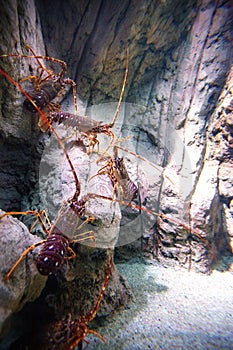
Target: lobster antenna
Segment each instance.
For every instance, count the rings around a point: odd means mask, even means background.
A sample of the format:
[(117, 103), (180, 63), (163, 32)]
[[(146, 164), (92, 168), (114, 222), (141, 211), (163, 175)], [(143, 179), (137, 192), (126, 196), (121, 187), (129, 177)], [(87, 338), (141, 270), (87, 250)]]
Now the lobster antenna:
[(76, 183), (76, 192), (80, 191), (80, 183), (78, 179), (78, 177), (75, 171), (74, 167), (68, 154), (63, 143), (58, 134), (54, 128), (48, 120), (46, 116), (39, 108), (36, 104), (28, 94), (21, 86), (20, 84), (15, 81), (12, 77), (2, 69), (0, 67), (0, 72), (3, 76), (20, 90), (35, 108), (38, 112), (46, 124), (48, 125), (52, 132), (55, 136), (59, 144), (63, 150), (70, 166)]

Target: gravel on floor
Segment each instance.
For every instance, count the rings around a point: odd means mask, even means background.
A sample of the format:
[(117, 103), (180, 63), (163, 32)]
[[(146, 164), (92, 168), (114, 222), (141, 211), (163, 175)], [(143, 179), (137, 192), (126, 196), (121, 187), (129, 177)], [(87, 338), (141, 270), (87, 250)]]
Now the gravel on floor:
[(118, 264), (116, 268), (127, 278), (136, 299), (129, 308), (120, 312), (97, 329), (100, 334), (106, 338), (106, 343), (101, 342), (99, 338), (88, 334), (89, 345), (88, 350), (94, 349), (101, 350), (161, 349), (233, 349), (233, 272), (223, 272), (215, 271), (210, 275), (204, 275), (178, 268), (164, 267), (157, 265), (140, 262)]

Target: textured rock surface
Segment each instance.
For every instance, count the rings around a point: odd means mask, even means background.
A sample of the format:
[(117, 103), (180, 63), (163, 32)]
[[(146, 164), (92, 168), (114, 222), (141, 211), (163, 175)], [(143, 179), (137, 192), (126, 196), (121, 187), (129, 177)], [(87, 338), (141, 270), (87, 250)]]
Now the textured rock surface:
[[(108, 106), (119, 99), (124, 74), (126, 55), (125, 48), (127, 43), (129, 50), (129, 73), (121, 113), (116, 125), (117, 137), (132, 137), (121, 145), (141, 155), (162, 169), (163, 176), (144, 162), (139, 160), (141, 175), (135, 174), (133, 161), (126, 163), (135, 179), (141, 183), (147, 208), (170, 216), (173, 220), (190, 225), (193, 231), (188, 230), (179, 224), (175, 225), (150, 213), (132, 220), (128, 226), (123, 221), (122, 236), (126, 240), (128, 229), (134, 228), (143, 238), (143, 245), (147, 255), (157, 257), (164, 263), (169, 258), (181, 264), (190, 265), (198, 271), (208, 272), (212, 262), (216, 262), (224, 254), (232, 254), (232, 181), (230, 177), (232, 172), (232, 76), (230, 69), (232, 64), (232, 41), (233, 9), (231, 1), (190, 0), (144, 1), (121, 1), (113, 4), (107, 1), (57, 1), (55, 5), (43, 0), (18, 2), (12, 0), (1, 5), (2, 12), (1, 29), (3, 39), (0, 44), (0, 53), (25, 52), (24, 45), (31, 45), (36, 52), (63, 59), (68, 65), (68, 76), (77, 81), (78, 87), (80, 114), (110, 123), (115, 111)], [(29, 114), (22, 110), (23, 96), (0, 75), (1, 88), (0, 95), (0, 148), (1, 208), (5, 210), (41, 209), (38, 185), (40, 174), (40, 162), (49, 136), (40, 134), (37, 125), (37, 116)], [(1, 67), (17, 80), (35, 73), (36, 60), (6, 58), (1, 60)], [(49, 190), (54, 195), (56, 204), (60, 205), (60, 189), (56, 191), (55, 171), (48, 176)], [(64, 95), (63, 109), (73, 111), (72, 95)], [(84, 174), (81, 182), (83, 191), (86, 186), (86, 179)], [(105, 148), (106, 141), (102, 141), (101, 149)], [(29, 81), (24, 83), (26, 87), (32, 85)], [(129, 154), (123, 152), (125, 158), (130, 158)], [(195, 232), (203, 238), (198, 238)]]
[[(109, 266), (110, 259), (113, 255), (113, 249), (99, 249), (82, 245), (72, 245), (77, 255), (76, 259), (66, 262), (57, 274), (49, 277), (45, 287), (46, 278), (40, 275), (32, 258), (30, 252), (19, 265), (10, 277), (8, 281), (4, 281), (4, 277), (23, 251), (31, 245), (42, 240), (30, 234), (24, 224), (11, 216), (7, 216), (0, 220), (1, 242), (1, 281), (0, 285), (1, 293), (0, 319), (1, 335), (0, 349), (6, 349), (10, 346), (16, 349), (19, 345), (18, 338), (21, 346), (25, 341), (27, 346), (27, 334), (31, 334), (31, 332), (39, 332), (44, 325), (50, 321), (63, 319), (70, 312), (74, 319), (89, 312), (93, 307), (106, 277), (106, 272)], [(110, 278), (105, 295), (97, 314), (101, 316), (106, 316), (110, 314), (115, 310), (128, 304), (133, 297), (129, 286), (123, 277), (118, 272), (113, 264)], [(95, 234), (98, 235), (98, 230), (95, 228)], [(38, 249), (36, 249), (34, 253), (38, 254)], [(34, 303), (27, 303), (30, 301), (34, 301)], [(10, 329), (9, 334), (6, 332)], [(5, 213), (1, 210), (1, 214)]]
[[(38, 298), (46, 283), (46, 278), (39, 274), (38, 270), (37, 270), (31, 254), (26, 257), (17, 268), (7, 281), (4, 277), (20, 256), (20, 254), (29, 246), (41, 240), (41, 239), (30, 234), (26, 226), (17, 219), (10, 216), (5, 216), (0, 222), (0, 231), (1, 233), (0, 238), (1, 242), (0, 247), (1, 247), (0, 262), (1, 269), (0, 292), (1, 297), (0, 314), (0, 333), (3, 334), (6, 330), (12, 317), (12, 314), (18, 312), (27, 302), (32, 301)], [(0, 211), (1, 216), (4, 212)]]
[[(62, 151), (55, 138), (52, 135), (44, 150), (40, 165), (40, 197), (44, 207), (49, 212), (51, 219), (55, 220), (62, 203), (73, 197), (76, 190), (76, 185), (74, 177), (63, 151)], [(64, 144), (68, 151), (71, 161), (75, 168), (76, 173), (80, 181), (80, 198), (88, 195), (88, 193), (103, 195), (110, 198), (112, 197), (113, 187), (111, 182), (108, 176), (99, 177), (95, 175), (98, 169), (95, 161), (100, 157), (96, 154), (92, 154), (90, 158), (83, 148), (83, 144), (79, 147), (76, 141), (76, 133), (73, 133), (72, 129), (66, 129), (63, 125), (58, 130), (60, 137), (65, 131)], [(119, 226), (121, 218), (121, 213), (118, 204), (110, 201), (97, 198), (90, 198), (86, 204), (86, 216), (95, 217), (97, 222), (95, 226), (88, 224), (84, 225), (83, 230), (88, 231), (94, 230), (95, 234), (95, 247), (102, 248), (109, 248), (113, 249), (118, 238)], [(61, 219), (56, 224), (63, 233), (72, 239), (72, 235), (79, 232), (78, 227), (82, 222), (78, 222), (77, 217), (71, 209), (64, 209), (65, 214), (60, 213)], [(64, 221), (66, 221), (66, 225), (64, 227)]]
[[(163, 168), (165, 173), (173, 179), (174, 186), (168, 181), (154, 180), (152, 170), (146, 180), (149, 184), (147, 208), (169, 214), (180, 222), (189, 222), (196, 227), (195, 220), (203, 221), (203, 212), (211, 217), (217, 206), (220, 221), (210, 234), (208, 223), (202, 224), (200, 234), (210, 240), (213, 254), (208, 254), (209, 247), (203, 247), (203, 242), (194, 242), (202, 252), (203, 268), (198, 256), (193, 255), (193, 265), (202, 271), (206, 271), (219, 247), (229, 248), (229, 224), (223, 224), (231, 213), (229, 205), (225, 203), (223, 211), (218, 205), (221, 195), (215, 192), (215, 185), (205, 196), (205, 203), (198, 203), (198, 196), (204, 183), (219, 171), (219, 163), (214, 167), (205, 160), (208, 135), (206, 131), (214, 121), (213, 113), (231, 65), (232, 40), (231, 36), (232, 16), (232, 7), (229, 1), (189, 1), (143, 2), (125, 1), (112, 6), (106, 1), (95, 3), (57, 2), (55, 7), (45, 1), (25, 2), (16, 9), (14, 1), (8, 7), (3, 6), (6, 20), (11, 15), (13, 27), (9, 32), (9, 22), (3, 29), (9, 44), (2, 43), (1, 52), (22, 52), (24, 44), (29, 44), (38, 52), (43, 54), (45, 45), (47, 55), (66, 60), (68, 67), (69, 76), (78, 82), (78, 93), (84, 99), (87, 106), (86, 114), (104, 121), (112, 121), (112, 112), (107, 108), (102, 107), (100, 117), (90, 105), (117, 100), (121, 89), (125, 63), (125, 46), (128, 41), (129, 49), (129, 73), (125, 95), (127, 102), (123, 109), (122, 126), (120, 120), (118, 127), (121, 136), (134, 136), (125, 145)], [(22, 205), (38, 207), (39, 199), (34, 189), (30, 191), (36, 184), (39, 154), (42, 148), (35, 144), (37, 136), (35, 115), (21, 117), (22, 96), (18, 92), (16, 97), (12, 94), (15, 89), (3, 79), (3, 88), (7, 83), (8, 91), (4, 93), (1, 121), (3, 150), (6, 156), (2, 165), (4, 179), (2, 205), (3, 209), (18, 208), (23, 194)], [(156, 218), (152, 215), (143, 233), (150, 250), (159, 248), (160, 260), (167, 256), (173, 257), (182, 263), (186, 260), (190, 250), (186, 232), (177, 234), (177, 228), (159, 219), (155, 226)], [(32, 66), (37, 64), (32, 60), (14, 59), (3, 59), (3, 67), (16, 78), (28, 76), (28, 60)], [(13, 170), (9, 170), (9, 160), (12, 156), (17, 158), (17, 163)], [(21, 145), (13, 154), (8, 143), (12, 141)], [(64, 109), (73, 109), (70, 97), (64, 104)], [(24, 173), (30, 170), (25, 180), (16, 182), (16, 177), (22, 178), (22, 169)], [(30, 159), (29, 163), (23, 166), (19, 159)], [(221, 191), (229, 183), (229, 179), (221, 183)], [(32, 139), (29, 152), (26, 140)], [(217, 241), (212, 241), (212, 237), (218, 237)], [(35, 160), (31, 161), (32, 153)]]

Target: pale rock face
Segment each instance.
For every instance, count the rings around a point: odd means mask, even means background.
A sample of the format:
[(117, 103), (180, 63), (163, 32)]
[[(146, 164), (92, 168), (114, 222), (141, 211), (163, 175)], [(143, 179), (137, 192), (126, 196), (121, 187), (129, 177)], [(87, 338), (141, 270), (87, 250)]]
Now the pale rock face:
[[(4, 280), (6, 275), (20, 256), (29, 246), (42, 240), (30, 234), (26, 226), (21, 222), (11, 216), (6, 216), (0, 220), (0, 230), (1, 234), (0, 237), (1, 243), (0, 245), (1, 249), (0, 260), (1, 271), (0, 292), (1, 296), (0, 315), (0, 329), (2, 334), (5, 331), (4, 326), (6, 326), (9, 321), (12, 314), (18, 312), (27, 302), (32, 301), (38, 298), (46, 283), (46, 277), (40, 275), (35, 265), (32, 252), (21, 262), (9, 278), (8, 280)], [(0, 215), (4, 215), (4, 212), (0, 210)]]
[[(232, 74), (231, 70), (233, 11), (231, 1), (220, 1), (216, 4), (209, 0), (193, 1), (123, 1), (114, 3), (97, 1), (57, 1), (56, 5), (43, 1), (26, 1), (17, 6), (13, 0), (1, 5), (1, 31), (3, 35), (0, 45), (1, 54), (11, 53), (28, 54), (25, 45), (30, 45), (36, 53), (64, 60), (67, 64), (67, 76), (77, 82), (79, 115), (86, 115), (104, 123), (111, 122), (121, 92), (126, 63), (126, 43), (129, 51), (129, 71), (122, 106), (114, 128), (115, 140), (122, 137), (120, 155), (124, 157), (130, 177), (140, 188), (141, 200), (149, 210), (167, 215), (173, 221), (165, 220), (150, 212), (141, 211), (140, 216), (125, 209), (121, 212), (119, 203), (88, 202), (87, 209), (93, 214), (100, 210), (100, 221), (104, 222), (104, 230), (99, 230), (99, 239), (109, 249), (142, 240), (146, 256), (158, 258), (162, 263), (177, 262), (203, 272), (210, 272), (211, 264), (224, 254), (232, 254), (233, 245), (232, 218)], [(4, 210), (42, 209), (46, 202), (52, 219), (56, 216), (63, 201), (74, 194), (73, 176), (61, 150), (47, 147), (52, 138), (41, 133), (37, 125), (38, 116), (25, 111), (23, 107), (24, 96), (1, 73), (0, 108), (0, 166), (1, 189), (0, 207)], [(111, 194), (112, 184), (107, 175), (94, 177), (92, 183), (89, 179), (103, 163), (91, 170), (95, 157), (86, 163), (89, 157), (75, 154), (74, 161), (81, 185), (81, 195), (97, 190)], [(17, 81), (32, 75), (38, 76), (38, 63), (34, 58), (0, 58), (0, 67)], [(72, 93), (57, 98), (66, 112), (74, 112)], [(56, 63), (40, 60), (46, 67), (57, 73), (62, 68)], [(100, 136), (100, 150), (104, 150), (110, 142), (110, 138)], [(20, 84), (28, 91), (33, 85), (33, 79), (29, 79)], [(78, 268), (69, 274), (71, 280), (82, 268)], [(74, 151), (68, 147), (68, 154)], [(141, 158), (131, 154), (136, 152)], [(70, 147), (69, 138), (66, 144)]]
[[(116, 137), (132, 138), (122, 142), (121, 146), (139, 154), (163, 170), (163, 175), (159, 180), (159, 174), (150, 168), (142, 186), (144, 194), (148, 199), (147, 205), (149, 209), (170, 213), (179, 221), (187, 224), (193, 221), (192, 210), (188, 219), (189, 208), (194, 205), (200, 216), (209, 208), (214, 196), (214, 185), (209, 193), (205, 185), (205, 205), (197, 198), (205, 181), (209, 182), (218, 170), (218, 165), (204, 164), (214, 139), (207, 132), (215, 122), (216, 117), (215, 107), (230, 68), (232, 9), (230, 2), (216, 5), (209, 1), (196, 2), (191, 0), (184, 2), (162, 1), (155, 4), (140, 2), (136, 4), (123, 2), (112, 7), (102, 3), (98, 18), (92, 2), (86, 7), (85, 2), (61, 4), (54, 8), (40, 1), (35, 4), (26, 2), (17, 10), (13, 4), (4, 7), (6, 23), (2, 22), (6, 37), (1, 46), (2, 53), (28, 53), (22, 45), (31, 45), (36, 53), (45, 54), (45, 45), (47, 55), (62, 59), (68, 64), (67, 75), (78, 82), (78, 93), (85, 103), (78, 101), (79, 113), (104, 122), (110, 122), (114, 114), (113, 106), (109, 107), (102, 102), (117, 101), (119, 97), (124, 74), (126, 56), (125, 45), (128, 41), (129, 59), (129, 72), (124, 97), (127, 103), (122, 106), (114, 131)], [(24, 96), (2, 77), (3, 91), (7, 90), (4, 95), (0, 121), (2, 140), (10, 139), (11, 147), (4, 141), (2, 145), (3, 184), (2, 209), (18, 207), (23, 195), (23, 206), (39, 206), (38, 192), (31, 193), (29, 201), (25, 189), (28, 194), (30, 185), (36, 183), (41, 150), (41, 145), (35, 143), (38, 138), (37, 116), (26, 113), (22, 119), (22, 103)], [(17, 81), (32, 74), (32, 68), (39, 66), (35, 59), (5, 58), (0, 60), (3, 68)], [(159, 220), (158, 233), (172, 246), (176, 240), (173, 228)], [(227, 127), (223, 130), (226, 140), (225, 149), (231, 142), (231, 129), (230, 113), (228, 113)], [(72, 99), (69, 95), (63, 102), (63, 108), (67, 111), (74, 111)], [(61, 69), (59, 64), (43, 60), (43, 64), (57, 72)], [(228, 219), (225, 228), (218, 226), (219, 235), (223, 230), (223, 241), (228, 241)], [(141, 233), (147, 237), (157, 218), (151, 215), (150, 225)], [(223, 203), (222, 224), (230, 214), (228, 204)], [(60, 5), (67, 14), (73, 7), (72, 16), (60, 16)], [(11, 174), (7, 175), (8, 163), (16, 162)], [(229, 187), (230, 181), (225, 180), (221, 184), (221, 191)], [(10, 15), (14, 24), (11, 30), (5, 31), (10, 24), (7, 19)], [(33, 84), (31, 80), (23, 82), (25, 89)], [(203, 227), (203, 235), (208, 237), (208, 227)], [(49, 191), (54, 191), (54, 185), (51, 177)], [(130, 157), (126, 152), (122, 152), (125, 158)], [(131, 171), (130, 176), (139, 177)], [(218, 147), (219, 158), (222, 152)], [(16, 187), (16, 178), (20, 179)], [(167, 226), (164, 232), (162, 225)], [(59, 206), (60, 198), (56, 198)], [(217, 133), (216, 138), (222, 137)], [(30, 154), (36, 155), (31, 159)], [(226, 197), (231, 198), (229, 192)], [(122, 24), (118, 26), (119, 19)]]

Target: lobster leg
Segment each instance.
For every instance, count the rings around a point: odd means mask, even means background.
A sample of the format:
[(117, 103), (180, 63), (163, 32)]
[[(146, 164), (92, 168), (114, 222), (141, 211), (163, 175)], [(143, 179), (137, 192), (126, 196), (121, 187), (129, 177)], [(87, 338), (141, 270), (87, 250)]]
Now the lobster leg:
[[(86, 240), (90, 240), (95, 241), (94, 231), (86, 231), (86, 232), (79, 234), (75, 235), (74, 238), (77, 237), (77, 239), (72, 239), (73, 244), (74, 243), (79, 242)], [(84, 236), (82, 237), (80, 238), (79, 236)], [(85, 235), (86, 235), (88, 236), (85, 237)]]
[(49, 228), (51, 227), (51, 224), (49, 219), (45, 210), (43, 210), (40, 212), (33, 210), (30, 210), (21, 212), (14, 211), (10, 212), (6, 212), (2, 215), (0, 216), (0, 220), (9, 215), (34, 215), (36, 216), (36, 220), (33, 224), (30, 230), (30, 233), (38, 221), (41, 225), (41, 226), (45, 233), (49, 234), (49, 230), (46, 227), (43, 221), (42, 217), (44, 216)]
[(45, 227), (42, 220), (42, 216), (44, 217), (47, 224), (50, 230), (51, 226), (51, 223), (47, 214), (45, 210), (43, 209), (44, 210), (40, 210), (42, 211), (38, 213), (39, 215), (37, 216), (36, 214), (37, 218), (33, 224), (30, 229), (30, 231), (31, 233), (33, 229), (37, 223), (38, 221), (41, 224), (42, 228), (44, 231), (44, 232), (48, 234), (48, 232), (49, 231), (45, 230)]
[(66, 256), (66, 260), (70, 260), (75, 258), (76, 256), (76, 254), (71, 247), (68, 247), (67, 249), (68, 251), (71, 255), (67, 257)]
[(17, 267), (28, 253), (33, 250), (38, 246), (44, 243), (45, 242), (47, 241), (45, 240), (43, 240), (39, 242), (34, 244), (29, 247), (22, 253), (20, 257), (9, 271), (6, 275), (5, 278), (5, 280), (8, 280), (9, 279), (11, 275)]
[[(79, 338), (75, 340), (67, 349), (72, 350), (77, 346), (78, 346), (78, 349), (83, 350), (81, 349), (85, 350), (88, 347), (89, 341), (85, 340), (87, 339), (81, 339), (81, 341), (80, 338)], [(96, 331), (87, 329), (85, 335), (89, 333), (92, 334), (93, 334), (99, 338), (105, 343), (106, 343), (106, 339), (100, 334), (97, 332)], [(87, 343), (86, 344), (85, 348), (83, 348), (83, 341)]]

